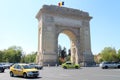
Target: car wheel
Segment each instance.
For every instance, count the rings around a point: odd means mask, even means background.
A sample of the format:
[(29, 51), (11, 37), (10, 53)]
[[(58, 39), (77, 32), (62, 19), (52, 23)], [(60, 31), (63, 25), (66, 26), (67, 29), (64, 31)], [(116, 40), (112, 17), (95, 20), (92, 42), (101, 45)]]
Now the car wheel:
[(105, 67), (102, 67), (102, 69), (105, 69)]
[(11, 78), (12, 77), (14, 77), (14, 75), (12, 71), (10, 73)]
[(1, 72), (4, 72), (4, 69), (2, 69)]
[(75, 66), (75, 69), (78, 69), (78, 66)]
[(120, 70), (120, 65), (118, 67)]
[(38, 76), (35, 76), (36, 79)]
[(65, 66), (62, 68), (67, 69), (67, 67)]
[(108, 66), (105, 66), (105, 69), (108, 69)]
[(25, 73), (23, 73), (23, 77), (26, 78), (27, 78), (27, 74)]

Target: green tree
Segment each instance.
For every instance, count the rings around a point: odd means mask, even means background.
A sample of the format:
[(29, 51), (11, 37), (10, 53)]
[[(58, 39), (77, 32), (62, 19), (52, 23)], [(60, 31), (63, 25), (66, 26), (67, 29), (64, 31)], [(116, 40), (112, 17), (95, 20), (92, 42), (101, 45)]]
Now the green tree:
[(22, 57), (21, 62), (30, 63), (34, 63), (36, 59), (37, 52), (32, 52), (32, 53), (25, 55)]
[(103, 61), (118, 61), (118, 60), (115, 48), (107, 47), (105, 47), (100, 54)]
[(19, 46), (12, 46), (8, 48), (8, 50), (12, 50), (19, 51), (23, 51), (21, 47)]
[(71, 56), (71, 50), (69, 48), (68, 52), (68, 56)]
[(3, 57), (4, 55), (3, 51), (0, 51), (0, 62), (3, 62)]
[(120, 48), (118, 51), (117, 57), (118, 55), (118, 59), (120, 62)]
[(22, 54), (22, 48), (21, 47), (13, 46), (11, 47), (10, 47), (6, 50), (3, 51), (4, 54), (3, 59), (4, 62), (11, 62), (16, 63), (20, 62)]
[(64, 59), (67, 55), (66, 50), (65, 46), (61, 52), (61, 58), (63, 58)]
[(21, 62), (22, 63), (26, 63), (25, 60), (25, 55), (23, 54), (22, 54), (20, 63)]
[(58, 47), (58, 57), (61, 57), (61, 53), (62, 49), (60, 44)]
[(65, 46), (62, 51), (60, 47), (59, 59), (59, 64), (61, 64), (65, 62), (66, 60), (67, 55), (66, 50)]

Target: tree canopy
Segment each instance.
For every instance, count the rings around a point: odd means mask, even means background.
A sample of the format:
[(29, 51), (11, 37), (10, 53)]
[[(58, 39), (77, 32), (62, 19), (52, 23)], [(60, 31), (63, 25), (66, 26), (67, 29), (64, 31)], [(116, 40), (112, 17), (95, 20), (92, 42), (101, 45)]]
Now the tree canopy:
[(37, 53), (36, 52), (32, 52), (32, 53), (26, 55), (22, 53), (24, 52), (23, 51), (21, 47), (17, 46), (12, 46), (7, 49), (2, 51), (0, 51), (0, 62), (5, 62), (16, 63), (23, 62), (21, 63), (25, 62), (23, 63), (30, 63), (28, 62), (32, 63), (35, 62), (36, 55)]
[(115, 48), (109, 47), (105, 47), (99, 54), (94, 56), (95, 61), (98, 63), (102, 62), (103, 61), (120, 61), (120, 50), (119, 48), (118, 53)]

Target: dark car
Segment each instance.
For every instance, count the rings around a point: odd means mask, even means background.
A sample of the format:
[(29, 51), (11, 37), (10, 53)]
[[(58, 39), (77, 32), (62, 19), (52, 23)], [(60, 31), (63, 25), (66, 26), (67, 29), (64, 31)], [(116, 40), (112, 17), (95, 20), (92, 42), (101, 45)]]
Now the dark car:
[(39, 69), (43, 69), (43, 66), (36, 64), (33, 63), (29, 65), (33, 66), (31, 67), (41, 70)]
[(0, 65), (1, 65), (5, 68), (3, 69), (8, 69), (14, 64), (12, 63), (0, 63)]
[(4, 72), (5, 68), (1, 65), (0, 66), (0, 72)]

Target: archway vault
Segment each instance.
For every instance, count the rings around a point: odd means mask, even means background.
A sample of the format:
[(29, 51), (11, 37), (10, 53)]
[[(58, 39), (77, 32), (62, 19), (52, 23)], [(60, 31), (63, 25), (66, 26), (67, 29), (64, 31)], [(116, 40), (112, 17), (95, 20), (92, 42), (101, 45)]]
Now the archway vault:
[(72, 39), (76, 39), (75, 35), (72, 31), (68, 30), (64, 30), (61, 32), (69, 36), (71, 40)]
[(91, 18), (87, 12), (85, 12), (78, 10), (69, 8), (61, 7), (50, 5), (51, 6), (46, 5), (45, 4), (41, 10), (40, 10), (36, 16), (39, 22), (38, 27), (38, 54), (36, 58), (38, 64), (47, 65), (56, 65), (58, 62), (57, 50), (58, 42), (58, 36), (60, 33), (64, 33), (65, 34), (70, 38), (71, 44), (71, 62), (76, 63), (83, 63), (87, 65), (89, 65), (93, 62), (93, 58), (91, 50), (90, 37), (90, 27), (89, 22)]
[(70, 39), (71, 40), (78, 40), (76, 38), (77, 36), (78, 35), (73, 32), (75, 31), (68, 29), (70, 28), (66, 29), (62, 29), (58, 28), (60, 30), (56, 33), (59, 35), (61, 33), (66, 34)]

